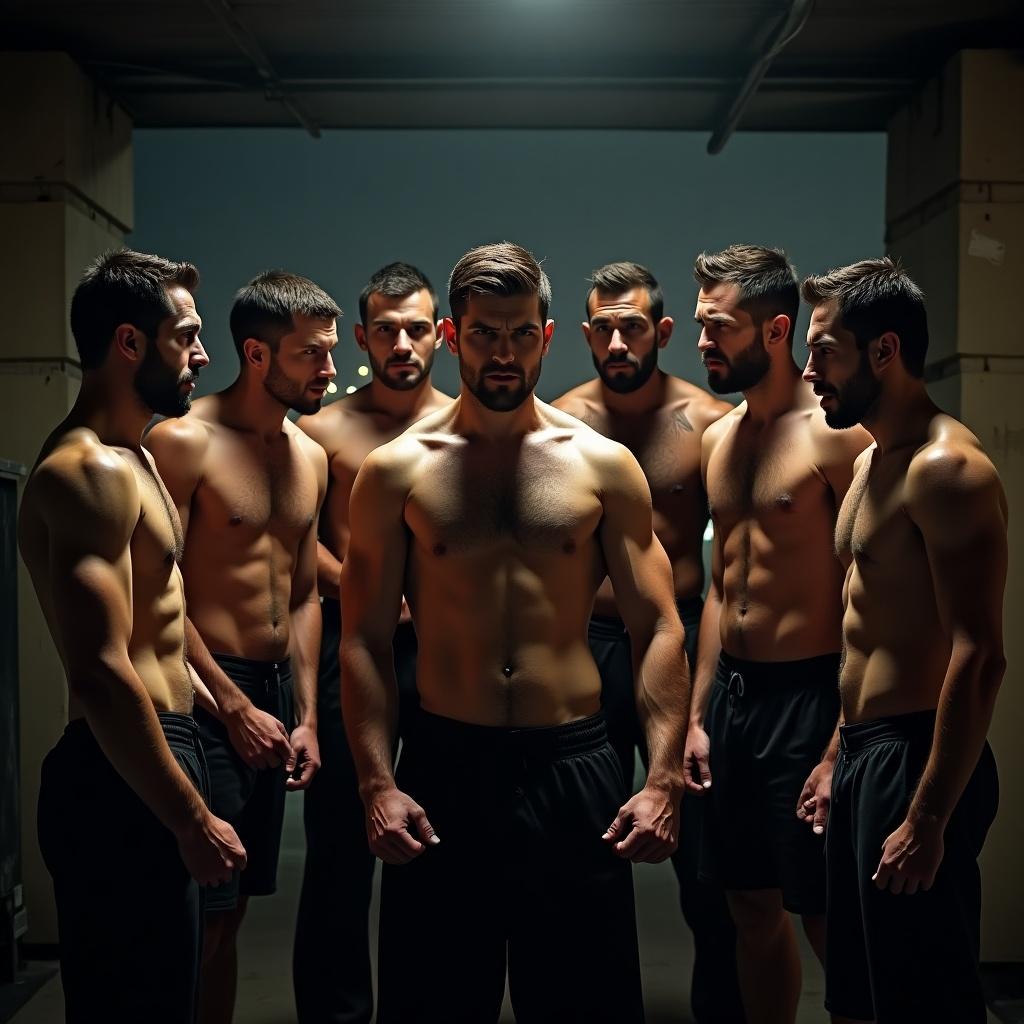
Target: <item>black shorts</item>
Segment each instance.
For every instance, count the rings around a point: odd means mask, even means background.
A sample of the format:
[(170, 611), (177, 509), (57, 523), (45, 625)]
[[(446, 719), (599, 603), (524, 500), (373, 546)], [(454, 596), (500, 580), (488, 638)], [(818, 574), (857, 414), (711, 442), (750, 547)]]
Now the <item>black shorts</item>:
[[(67, 1021), (76, 1024), (155, 1022), (159, 1024), (191, 1024), (195, 1014), (203, 928), (202, 892), (184, 866), (174, 835), (162, 824), (107, 760), (84, 718), (72, 721), (43, 763), (38, 808), (38, 829), (41, 852), (54, 884)], [(159, 712), (160, 723), (176, 761), (205, 800), (208, 794), (207, 772), (195, 722), (189, 715)]]
[(510, 998), (519, 1024), (615, 1021), (632, 1024), (643, 1020), (642, 1000), (631, 868), (601, 837), (620, 807), (626, 790), (600, 715), (551, 728), (508, 729), (471, 725), (421, 712), (412, 733), (404, 739), (396, 784), (421, 805), (441, 840), (407, 865), (384, 865), (381, 903), (378, 1022), (475, 1024), (498, 1020), (508, 971)]
[[(232, 745), (225, 726), (203, 709), (197, 708), (195, 713), (210, 773), (211, 807), (215, 814), (233, 825), (246, 851), (248, 864), (241, 874), (236, 870), (232, 881), (207, 890), (206, 907), (208, 913), (229, 910), (237, 905), (239, 895), (271, 895), (275, 890), (286, 795), (286, 773), (283, 765), (272, 769), (257, 770), (246, 765)], [(294, 727), (294, 708), (290, 661), (261, 662), (223, 654), (213, 654), (215, 661), (257, 708), (270, 714), (282, 722), (289, 734)]]
[(709, 738), (712, 781), (701, 854), (701, 877), (719, 881), (726, 890), (781, 889), (784, 908), (795, 913), (816, 915), (825, 913), (825, 867), (823, 838), (795, 816), (799, 795), (811, 771), (819, 763), (834, 732), (840, 711), (838, 684), (839, 654), (831, 654), (790, 662), (750, 662), (722, 653), (704, 723)]
[(828, 885), (826, 1007), (837, 1015), (889, 1024), (985, 1024), (986, 1009), (978, 973), (981, 901), (980, 874), (977, 859), (997, 809), (998, 783), (994, 758), (987, 744), (945, 831), (943, 859), (932, 888), (909, 895), (880, 891), (871, 879), (878, 866), (884, 841), (903, 822), (931, 749), (936, 713), (927, 711), (844, 726), (835, 770), (826, 841)]

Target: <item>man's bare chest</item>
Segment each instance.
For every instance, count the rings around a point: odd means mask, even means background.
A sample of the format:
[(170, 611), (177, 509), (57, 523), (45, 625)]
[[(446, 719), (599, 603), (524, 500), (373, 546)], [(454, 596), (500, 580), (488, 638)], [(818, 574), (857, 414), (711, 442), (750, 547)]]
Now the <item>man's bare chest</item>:
[(665, 410), (654, 415), (633, 422), (606, 418), (600, 423), (599, 432), (625, 446), (635, 457), (643, 470), (656, 505), (668, 508), (674, 502), (702, 494), (700, 475), (700, 437), (682, 410)]
[(911, 562), (924, 555), (920, 534), (907, 514), (905, 503), (905, 469), (902, 465), (871, 467), (870, 463), (860, 469), (853, 481), (839, 513), (836, 532), (836, 551), (841, 557), (854, 559), (862, 573), (868, 572), (873, 575), (904, 572)]

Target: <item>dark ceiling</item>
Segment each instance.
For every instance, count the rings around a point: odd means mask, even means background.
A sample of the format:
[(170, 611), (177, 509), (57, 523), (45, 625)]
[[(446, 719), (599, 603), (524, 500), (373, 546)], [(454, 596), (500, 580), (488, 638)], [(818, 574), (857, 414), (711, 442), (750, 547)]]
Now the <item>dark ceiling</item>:
[[(717, 130), (719, 143), (730, 126), (754, 130), (877, 130), (915, 86), (960, 48), (1024, 46), (1024, 4), (1015, 0), (650, 0), (122, 0), (6, 0), (4, 48), (66, 50), (128, 108), (138, 126), (305, 126), (314, 133), (321, 128), (624, 128)], [(735, 103), (745, 83), (750, 102)]]

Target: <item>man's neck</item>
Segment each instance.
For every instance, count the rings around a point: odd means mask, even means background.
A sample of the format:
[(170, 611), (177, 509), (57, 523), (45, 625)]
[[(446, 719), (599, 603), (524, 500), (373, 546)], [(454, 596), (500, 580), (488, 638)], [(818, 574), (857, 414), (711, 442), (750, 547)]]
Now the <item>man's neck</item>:
[(646, 415), (659, 409), (664, 405), (668, 377), (663, 371), (656, 369), (640, 388), (628, 393), (614, 392), (601, 379), (601, 392), (603, 405), (611, 414), (630, 417)]
[(498, 412), (488, 409), (463, 385), (459, 396), (456, 400), (452, 424), (456, 432), (467, 437), (476, 437), (484, 440), (501, 441), (519, 437), (538, 429), (542, 424), (535, 397), (532, 392), (518, 408), (505, 412)]
[(811, 403), (813, 392), (802, 382), (800, 370), (789, 356), (772, 362), (767, 374), (758, 384), (743, 393), (749, 417), (756, 422), (768, 423), (797, 408)]
[(218, 395), (221, 405), (221, 420), (227, 425), (240, 430), (256, 434), (269, 443), (280, 437), (287, 408), (270, 394), (259, 379), (243, 371), (232, 385)]
[(84, 427), (93, 431), (103, 444), (137, 450), (141, 448), (143, 434), (154, 413), (144, 405), (130, 383), (114, 383), (87, 373), (75, 402), (63, 423), (69, 428)]
[(388, 387), (375, 377), (367, 387), (370, 408), (385, 415), (397, 424), (410, 423), (420, 418), (431, 402), (433, 390), (429, 373), (414, 388), (407, 390), (399, 390)]
[(923, 381), (909, 377), (904, 380), (891, 382), (882, 392), (874, 409), (862, 423), (874, 439), (880, 454), (912, 444), (919, 445), (926, 439), (931, 420), (940, 411), (928, 394)]

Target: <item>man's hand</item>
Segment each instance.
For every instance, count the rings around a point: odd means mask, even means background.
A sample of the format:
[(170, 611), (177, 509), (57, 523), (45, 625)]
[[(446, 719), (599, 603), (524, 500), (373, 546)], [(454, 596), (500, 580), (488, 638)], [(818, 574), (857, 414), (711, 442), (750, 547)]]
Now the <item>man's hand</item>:
[(437, 846), (440, 841), (422, 808), (406, 794), (393, 787), (377, 794), (367, 802), (367, 835), (371, 851), (384, 862), (392, 864), (404, 864), (421, 855), (428, 846)]
[[(306, 725), (299, 725), (293, 731), (290, 738), (290, 745), (296, 757), (294, 771), (287, 776), (286, 789), (293, 791), (306, 789), (313, 779), (321, 764), (316, 728)], [(299, 777), (293, 777), (296, 771)]]
[(920, 889), (926, 892), (933, 884), (944, 854), (943, 828), (936, 819), (923, 818), (913, 822), (908, 818), (885, 840), (881, 859), (872, 879), (880, 890), (896, 893), (914, 894)]
[(204, 809), (201, 817), (176, 836), (180, 855), (190, 875), (201, 885), (216, 885), (229, 881), (235, 869), (244, 870), (247, 860), (246, 853), (233, 827)]
[(829, 811), (834, 761), (830, 758), (825, 758), (812, 770), (801, 791), (796, 810), (797, 818), (811, 825), (814, 833), (820, 835), (824, 833)]
[(636, 863), (643, 862), (658, 863), (668, 858), (677, 849), (679, 829), (679, 796), (674, 796), (666, 790), (646, 787), (622, 806), (615, 819), (601, 838), (612, 845), (615, 853)]
[(710, 742), (706, 732), (699, 724), (691, 723), (688, 729), (684, 758), (684, 775), (686, 792), (700, 794), (711, 787), (712, 782), (709, 761)]
[(249, 767), (257, 769), (274, 768), (284, 763), (289, 774), (295, 769), (295, 754), (290, 744), (288, 734), (283, 724), (271, 715), (256, 708), (249, 700), (236, 710), (224, 715), (223, 720), (233, 747), (242, 759)]

